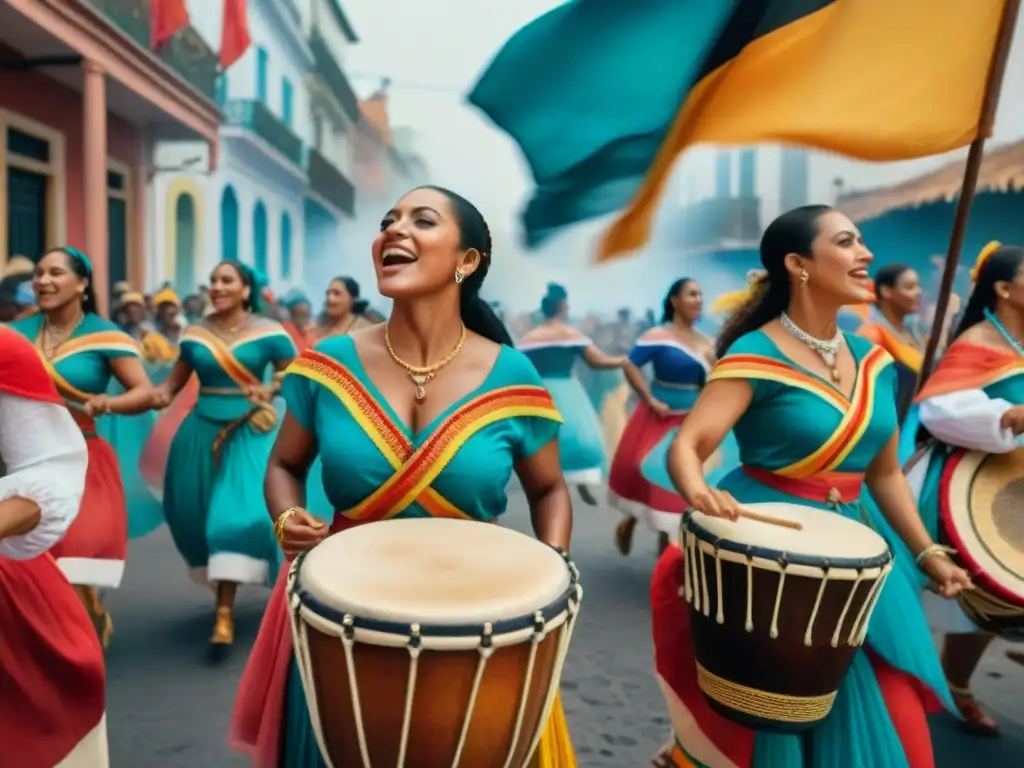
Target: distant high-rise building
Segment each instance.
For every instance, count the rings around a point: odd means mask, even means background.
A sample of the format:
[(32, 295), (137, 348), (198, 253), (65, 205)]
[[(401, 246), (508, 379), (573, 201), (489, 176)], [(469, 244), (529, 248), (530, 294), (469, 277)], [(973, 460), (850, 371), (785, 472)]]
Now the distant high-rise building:
[(792, 148), (783, 148), (781, 153), (779, 198), (781, 211), (787, 211), (809, 203), (809, 155), (805, 150)]
[(715, 160), (715, 197), (719, 199), (726, 199), (732, 197), (732, 153), (727, 150), (721, 150), (717, 152)]
[(757, 151), (754, 149), (743, 149), (739, 155), (739, 197), (744, 198), (752, 198), (756, 196), (756, 173)]

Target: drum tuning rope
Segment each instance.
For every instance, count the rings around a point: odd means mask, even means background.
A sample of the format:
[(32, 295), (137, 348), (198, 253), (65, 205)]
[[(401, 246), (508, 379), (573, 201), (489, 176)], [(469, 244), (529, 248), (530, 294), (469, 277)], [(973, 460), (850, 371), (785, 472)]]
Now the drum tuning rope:
[(481, 682), (488, 662), (494, 652), (492, 635), (493, 631), (493, 626), (491, 622), (485, 622), (483, 626), (478, 651), (479, 656), (475, 671), (466, 712), (452, 764), (454, 768), (459, 768), (473, 716)]

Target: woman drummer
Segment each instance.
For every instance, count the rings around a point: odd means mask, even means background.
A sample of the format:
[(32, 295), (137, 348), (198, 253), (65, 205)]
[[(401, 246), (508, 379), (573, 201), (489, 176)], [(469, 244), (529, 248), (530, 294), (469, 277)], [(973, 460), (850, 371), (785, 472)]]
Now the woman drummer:
[[(806, 206), (781, 215), (764, 232), (759, 251), (768, 276), (760, 291), (727, 325), (718, 341), (720, 359), (670, 451), (669, 471), (679, 491), (699, 512), (736, 520), (743, 502), (790, 502), (859, 520), (858, 496), (864, 482), (919, 565), (947, 598), (970, 586), (970, 579), (932, 540), (921, 521), (897, 457), (895, 374), (889, 354), (862, 338), (838, 332), (837, 316), (841, 306), (865, 302), (870, 295), (868, 268), (872, 258), (853, 222), (828, 206)], [(670, 546), (659, 562), (651, 584), (657, 669), (673, 718), (679, 752), (677, 764), (835, 768), (870, 766), (931, 768), (934, 764), (924, 702), (919, 691), (929, 690), (954, 710), (920, 604), (917, 587), (906, 572), (894, 568), (878, 601), (867, 637), (868, 653), (857, 653), (839, 691), (830, 717), (803, 737), (750, 730), (726, 720), (708, 707), (698, 688), (689, 618), (679, 602), (681, 549)], [(705, 481), (703, 463), (733, 427), (745, 462), (712, 489)]]
[(101, 768), (108, 765), (105, 717), (105, 676), (103, 652), (90, 619), (64, 575), (48, 552), (65, 534), (77, 515), (86, 485), (88, 450), (82, 434), (31, 343), (14, 331), (0, 325), (0, 623), (4, 646), (0, 659), (0, 762), (25, 768), (52, 768), (58, 764)]
[[(512, 346), (507, 332), (478, 294), (491, 262), (491, 236), (480, 211), (462, 197), (438, 187), (422, 187), (409, 192), (384, 217), (372, 250), (380, 293), (395, 302), (388, 323), (325, 339), (290, 366), (282, 387), (288, 410), (266, 474), (265, 493), (281, 543), (289, 556), (313, 547), (333, 531), (388, 517), (458, 516), (469, 520), (496, 521), (506, 509), (505, 485), (514, 470), (525, 489), (538, 539), (568, 549), (572, 524), (570, 499), (559, 461), (558, 430), (561, 419), (531, 362)], [(264, 616), (260, 633), (241, 682), (232, 725), (232, 743), (251, 755), (259, 768), (322, 768), (293, 652), (282, 578)], [(544, 766), (576, 766), (558, 701), (537, 753)], [(338, 511), (330, 528), (303, 508), (307, 472), (318, 451), (323, 461), (325, 492)], [(380, 489), (415, 481), (427, 484), (418, 498), (398, 500)], [(425, 444), (441, 450), (429, 457), (421, 454)]]
[[(940, 480), (952, 447), (994, 454), (1006, 453), (1020, 446), (1018, 436), (1024, 433), (1024, 369), (1021, 365), (1024, 336), (1024, 248), (992, 243), (982, 251), (971, 275), (975, 285), (953, 341), (918, 396), (920, 423), (938, 443), (930, 452), (918, 502), (926, 526), (934, 537), (938, 535)], [(993, 636), (979, 631), (956, 604), (943, 604), (939, 612), (939, 628), (946, 632), (942, 661), (956, 703), (969, 730), (979, 735), (997, 735), (999, 726), (974, 698), (970, 688), (971, 677)]]

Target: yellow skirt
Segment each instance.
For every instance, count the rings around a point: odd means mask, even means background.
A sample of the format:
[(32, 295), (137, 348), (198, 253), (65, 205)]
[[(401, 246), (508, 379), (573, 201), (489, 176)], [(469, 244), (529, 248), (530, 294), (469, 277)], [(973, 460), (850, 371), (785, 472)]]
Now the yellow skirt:
[(548, 723), (543, 732), (537, 749), (528, 765), (529, 768), (578, 768), (578, 765), (561, 701), (560, 693), (556, 693)]

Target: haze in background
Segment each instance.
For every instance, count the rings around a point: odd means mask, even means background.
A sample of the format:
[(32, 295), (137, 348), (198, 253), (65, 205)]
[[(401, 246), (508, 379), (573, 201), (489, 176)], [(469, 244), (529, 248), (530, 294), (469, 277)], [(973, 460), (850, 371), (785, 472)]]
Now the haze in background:
[[(427, 4), (410, 0), (345, 0), (344, 5), (361, 39), (344, 65), (360, 95), (367, 95), (380, 85), (379, 75), (393, 78), (389, 102), (392, 125), (409, 125), (416, 130), (416, 144), (430, 165), (432, 181), (460, 192), (479, 206), (489, 221), (495, 241), (494, 262), (485, 292), (517, 311), (536, 308), (549, 280), (566, 285), (575, 314), (629, 306), (637, 311), (658, 305), (668, 283), (680, 275), (707, 276), (708, 267), (666, 252), (647, 252), (597, 268), (590, 263), (592, 244), (602, 228), (602, 221), (576, 227), (540, 250), (527, 252), (520, 243), (518, 216), (532, 185), (514, 143), (465, 104), (464, 98), (475, 79), (504, 41), (524, 24), (561, 3), (544, 0), (520, 0), (515, 4), (493, 0), (447, 0), (442, 4)], [(887, 186), (933, 169), (955, 158), (956, 154), (886, 165), (860, 163), (821, 153), (811, 153), (809, 189), (811, 200), (832, 203), (835, 196), (834, 180), (842, 177), (846, 191)], [(992, 146), (1024, 136), (1024, 20), (1022, 14), (1008, 68)], [(693, 169), (696, 183), (678, 184), (663, 200), (662, 219), (684, 201), (712, 194), (711, 150), (697, 146), (687, 154), (679, 170)], [(778, 213), (778, 163), (770, 160), (779, 153), (767, 150), (759, 164), (757, 192), (763, 200), (762, 221), (767, 222)], [(851, 103), (851, 111), (864, 107)]]

